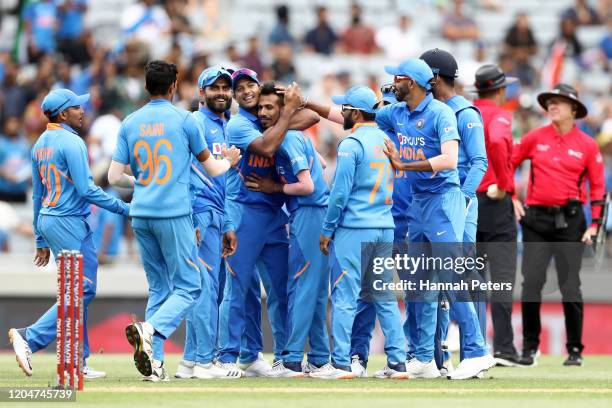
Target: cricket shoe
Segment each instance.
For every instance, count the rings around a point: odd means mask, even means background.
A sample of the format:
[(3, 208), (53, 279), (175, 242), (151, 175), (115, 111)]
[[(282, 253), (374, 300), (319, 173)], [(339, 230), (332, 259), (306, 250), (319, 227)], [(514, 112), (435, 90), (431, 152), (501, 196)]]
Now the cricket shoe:
[(194, 368), (196, 364), (194, 361), (181, 360), (179, 363), (176, 374), (175, 373), (175, 378), (182, 379), (190, 379), (194, 377)]
[(517, 365), (521, 367), (533, 367), (537, 366), (537, 360), (540, 354), (540, 350), (523, 350), (522, 355), (517, 361)]
[(443, 364), (443, 367), (439, 370), (442, 377), (446, 377), (449, 374), (454, 371), (454, 366), (452, 362), (452, 360), (448, 359), (450, 360), (446, 360)]
[(515, 367), (519, 365), (519, 356), (515, 353), (495, 352), (493, 356), (496, 362), (496, 365), (502, 367)]
[(143, 381), (150, 382), (169, 382), (170, 378), (164, 366), (163, 367), (163, 362), (157, 360), (153, 360), (151, 365), (152, 371), (151, 375), (147, 376), (143, 376)]
[(489, 353), (481, 357), (471, 358), (466, 358), (462, 360), (456, 369), (451, 373), (447, 375), (447, 378), (451, 380), (465, 380), (475, 378), (483, 378), (485, 372), (496, 364), (495, 360)]
[(351, 358), (351, 370), (355, 375), (358, 378), (363, 378), (368, 377), (367, 368), (367, 361), (360, 359), (359, 355), (353, 355)]
[(136, 367), (141, 374), (146, 377), (153, 375), (153, 369), (152, 365), (153, 357), (152, 343), (154, 331), (153, 327), (150, 323), (144, 322), (137, 322), (131, 324), (126, 327), (125, 331), (128, 342), (134, 347), (134, 362)]
[(193, 372), (193, 378), (200, 379), (240, 379), (243, 374), (242, 370), (234, 363), (222, 363), (218, 361), (212, 363), (196, 363)]
[(384, 369), (375, 372), (374, 377), (380, 379), (410, 379), (409, 375), (406, 371), (406, 367), (405, 363), (398, 363), (396, 364), (388, 363)]
[(432, 379), (440, 377), (440, 372), (437, 367), (435, 362), (432, 358), (428, 363), (424, 363), (413, 357), (406, 365), (406, 371), (411, 379), (421, 378), (424, 379)]
[(248, 363), (244, 364), (240, 364), (240, 367), (243, 371), (243, 376), (248, 377), (272, 377), (272, 367), (266, 359), (264, 358), (262, 353), (258, 353), (258, 357), (255, 361)]
[(272, 367), (272, 377), (279, 378), (304, 378), (305, 375), (301, 368), (301, 363), (297, 362), (290, 362), (276, 361)]
[(9, 340), (13, 347), (15, 354), (17, 363), (23, 372), (28, 376), (32, 376), (33, 372), (33, 368), (31, 362), (32, 353), (30, 348), (25, 338), (25, 329), (20, 330), (13, 328), (11, 328), (8, 333)]
[(304, 377), (310, 377), (310, 374), (320, 369), (320, 367), (316, 365), (309, 362), (304, 362), (302, 365), (302, 372), (304, 373)]
[(563, 366), (582, 366), (583, 364), (583, 360), (582, 355), (579, 349), (577, 348), (573, 348), (569, 353), (569, 355), (565, 361), (564, 360)]
[(309, 377), (312, 378), (332, 380), (345, 379), (353, 379), (356, 377), (354, 373), (350, 371), (337, 368), (331, 363), (328, 363), (317, 370), (309, 374)]
[(102, 378), (106, 378), (106, 372), (96, 370), (89, 366), (85, 366), (82, 371), (83, 373), (83, 377), (88, 380), (90, 380)]

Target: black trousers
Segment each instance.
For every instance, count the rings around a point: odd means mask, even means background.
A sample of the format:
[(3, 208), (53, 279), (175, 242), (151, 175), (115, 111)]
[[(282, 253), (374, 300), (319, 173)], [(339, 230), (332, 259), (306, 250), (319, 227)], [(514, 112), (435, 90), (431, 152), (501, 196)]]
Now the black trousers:
[(522, 303), (522, 310), (524, 350), (536, 350), (539, 346), (539, 338), (541, 330), (540, 310), (542, 290), (546, 282), (546, 274), (550, 259), (554, 257), (559, 287), (562, 297), (567, 339), (566, 347), (568, 351), (582, 351), (584, 347), (582, 343), (583, 317), (584, 313), (579, 275), (584, 247), (580, 240), (586, 229), (585, 217), (581, 207), (577, 208), (575, 215), (565, 215), (566, 228), (559, 228), (559, 223), (555, 224), (555, 215), (541, 208), (533, 207), (526, 210), (526, 215), (521, 221), (523, 233), (524, 251), (522, 263), (523, 287), (521, 299)]
[[(514, 287), (516, 277), (517, 255), (517, 228), (511, 198), (508, 194), (503, 200), (490, 200), (485, 193), (478, 193), (479, 214), (477, 233), (478, 257), (486, 257), (491, 282), (498, 283), (509, 283)], [(491, 292), (490, 302), (493, 328), (493, 348), (495, 352), (508, 353), (512, 354), (517, 353), (513, 343), (512, 312), (512, 291)]]

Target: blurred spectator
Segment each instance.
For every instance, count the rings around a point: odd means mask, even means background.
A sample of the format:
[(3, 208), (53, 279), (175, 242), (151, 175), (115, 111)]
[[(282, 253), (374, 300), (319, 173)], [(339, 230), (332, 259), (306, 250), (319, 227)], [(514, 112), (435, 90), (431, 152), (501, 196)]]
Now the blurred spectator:
[(366, 55), (371, 54), (377, 51), (374, 32), (372, 28), (363, 23), (362, 18), (362, 10), (359, 4), (354, 1), (351, 5), (351, 22), (348, 28), (343, 33), (341, 37), (341, 42), (343, 51), (350, 54), (362, 54)]
[(289, 9), (287, 5), (281, 5), (276, 8), (276, 14), (277, 20), (276, 24), (270, 33), (268, 40), (271, 46), (276, 46), (285, 43), (287, 43), (293, 46), (295, 42), (294, 38), (289, 30)]
[(276, 53), (276, 58), (271, 67), (273, 73), (273, 77), (278, 81), (284, 84), (289, 84), (297, 79), (295, 66), (293, 64), (293, 54), (292, 49), (289, 43), (282, 43), (277, 46)]
[(565, 48), (565, 56), (577, 59), (582, 55), (583, 47), (576, 34), (577, 23), (575, 19), (570, 17), (563, 17), (560, 22), (560, 31), (558, 37), (552, 43), (558, 42), (563, 44)]
[(113, 100), (110, 95), (103, 95), (101, 97), (101, 104), (98, 110), (99, 115), (93, 121), (86, 140), (87, 142), (90, 159), (93, 167), (98, 163), (106, 161), (109, 163), (115, 149), (117, 138), (121, 124), (120, 115), (119, 111), (114, 108)]
[(163, 58), (169, 51), (171, 44), (171, 33), (172, 27), (171, 22), (164, 8), (155, 4), (156, 0), (142, 0), (125, 8), (121, 16), (122, 44), (124, 45), (131, 39), (136, 39), (147, 45), (151, 54), (152, 59)]
[(565, 10), (562, 14), (562, 19), (568, 18), (574, 20), (577, 25), (596, 25), (601, 24), (601, 20), (596, 10), (589, 5), (587, 0), (575, 0), (575, 5)]
[(264, 65), (261, 59), (259, 47), (259, 41), (257, 36), (254, 35), (249, 38), (248, 43), (248, 48), (247, 52), (243, 55), (241, 59), (242, 63), (241, 62), (242, 67), (249, 68), (257, 72), (262, 72)]
[(33, 62), (37, 62), (42, 55), (53, 53), (56, 49), (56, 34), (58, 23), (58, 9), (54, 0), (43, 0), (39, 2), (31, 2), (26, 5), (23, 10), (23, 15), (25, 32), (27, 36), (27, 45), (29, 61)]
[(0, 84), (0, 123), (3, 122), (4, 118), (11, 116), (18, 116), (22, 115), (25, 109), (27, 101), (27, 89), (17, 83), (17, 78), (19, 70), (18, 66), (8, 59), (7, 59), (4, 65), (4, 76), (3, 80)]
[(397, 25), (383, 25), (376, 33), (376, 45), (385, 52), (385, 57), (393, 61), (400, 61), (409, 58), (417, 57), (423, 50), (423, 46), (420, 31), (413, 27), (411, 17), (404, 15), (400, 15)]
[(486, 47), (482, 42), (478, 41), (475, 46), (472, 58), (463, 58), (458, 60), (459, 70), (459, 75), (455, 83), (456, 87), (458, 93), (463, 93), (465, 87), (471, 88), (475, 80), (475, 74), (478, 69), (479, 68), (487, 63), (486, 52)]
[(90, 60), (85, 44), (84, 25), (84, 16), (86, 12), (88, 0), (56, 0), (58, 6), (59, 28), (57, 33), (58, 45), (58, 50), (73, 63), (78, 64), (84, 64)]
[(29, 186), (29, 181), (31, 177), (30, 152), (29, 144), (20, 129), (20, 117), (16, 116), (10, 116), (5, 119), (2, 134), (0, 134), (0, 201), (13, 202), (26, 202), (27, 198), (27, 190)]
[(610, 64), (612, 60), (612, 11), (610, 11), (607, 16), (606, 23), (607, 31), (604, 35), (599, 44), (599, 48), (601, 52), (602, 63), (605, 70), (608, 71), (610, 70)]
[(452, 12), (448, 12), (444, 18), (442, 30), (442, 36), (447, 39), (452, 41), (465, 40), (475, 40), (479, 39), (480, 35), (478, 27), (474, 19), (465, 15), (463, 8), (464, 8), (463, 0), (453, 0), (453, 8)]
[(242, 63), (242, 60), (238, 52), (235, 44), (233, 43), (229, 43), (225, 50), (226, 54), (227, 62), (226, 60), (227, 64), (223, 64), (226, 65), (230, 67), (234, 66), (235, 67), (240, 67)]
[(324, 6), (319, 6), (316, 8), (317, 20), (317, 25), (309, 31), (307, 33), (304, 39), (304, 43), (307, 50), (326, 55), (332, 54), (336, 42), (338, 38), (328, 21), (328, 9)]
[(536, 72), (531, 63), (531, 57), (535, 55), (537, 51), (537, 43), (531, 29), (527, 14), (523, 12), (519, 12), (516, 16), (515, 22), (508, 30), (504, 42), (505, 51), (515, 60), (516, 68), (516, 74), (523, 85), (528, 86), (534, 86), (537, 76)]

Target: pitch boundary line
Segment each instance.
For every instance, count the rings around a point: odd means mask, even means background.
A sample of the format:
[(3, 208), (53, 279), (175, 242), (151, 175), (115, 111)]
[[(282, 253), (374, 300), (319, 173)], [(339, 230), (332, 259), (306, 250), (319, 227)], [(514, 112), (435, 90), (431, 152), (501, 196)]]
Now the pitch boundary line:
[(238, 393), (242, 394), (263, 393), (286, 394), (294, 393), (313, 394), (338, 393), (353, 393), (357, 391), (361, 393), (388, 394), (409, 394), (413, 393), (424, 394), (482, 394), (491, 393), (496, 394), (509, 393), (532, 394), (542, 393), (565, 394), (575, 393), (602, 394), (612, 394), (612, 388), (555, 389), (543, 388), (498, 388), (494, 389), (486, 388), (459, 389), (423, 388), (347, 388), (343, 387), (339, 388), (329, 387), (325, 388), (289, 387), (177, 387), (153, 387), (139, 386), (117, 387), (86, 387), (85, 391), (117, 393), (133, 392), (162, 393), (184, 393), (188, 392), (203, 393)]

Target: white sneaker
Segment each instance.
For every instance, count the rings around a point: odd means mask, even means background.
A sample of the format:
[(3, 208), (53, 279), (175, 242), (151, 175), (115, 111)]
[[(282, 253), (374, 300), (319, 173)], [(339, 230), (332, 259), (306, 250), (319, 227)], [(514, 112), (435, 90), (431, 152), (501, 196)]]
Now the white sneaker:
[(313, 364), (308, 362), (303, 362), (302, 365), (302, 372), (304, 373), (304, 377), (309, 377), (311, 373), (316, 371), (320, 369), (320, 368)]
[(179, 363), (176, 374), (175, 373), (175, 378), (182, 379), (189, 379), (194, 377), (194, 369), (195, 365), (196, 365), (194, 361), (181, 360)]
[[(453, 372), (448, 375), (447, 378), (453, 380), (464, 380), (474, 378), (481, 378), (487, 370), (495, 365), (495, 359), (489, 354), (481, 357), (464, 359)], [(482, 373), (482, 376), (478, 376)]]
[(363, 378), (368, 377), (367, 369), (366, 368), (362, 363), (358, 355), (355, 355), (351, 357), (351, 372), (354, 373), (357, 378)]
[(271, 372), (273, 374), (270, 376), (277, 378), (304, 378), (305, 376), (304, 371), (295, 371), (288, 368), (284, 365), (282, 361), (278, 361), (273, 364)]
[(375, 372), (374, 377), (374, 378), (383, 379), (408, 379), (410, 378), (408, 373), (406, 372), (397, 371), (397, 370), (391, 368), (387, 365), (381, 370)]
[(446, 377), (449, 374), (454, 371), (454, 366), (452, 362), (453, 361), (449, 359), (443, 363), (443, 367), (440, 370), (440, 374), (442, 377)]
[(415, 378), (432, 379), (440, 377), (440, 373), (433, 359), (426, 363), (421, 362), (417, 359), (413, 357), (406, 365), (406, 371), (411, 379)]
[(21, 335), (17, 329), (11, 328), (8, 333), (9, 340), (13, 347), (18, 365), (27, 376), (32, 376), (33, 372), (33, 368), (31, 362), (32, 353), (30, 348), (27, 342)]
[(137, 322), (127, 326), (125, 331), (128, 342), (134, 347), (134, 362), (138, 370), (143, 376), (147, 377), (152, 375), (153, 371), (152, 363), (153, 359), (152, 340), (154, 329), (150, 323), (144, 322)]
[(250, 363), (245, 364), (241, 364), (240, 367), (243, 371), (245, 377), (272, 377), (272, 367), (266, 359), (264, 358), (262, 353), (258, 353), (258, 358), (254, 361)]
[(83, 375), (85, 379), (89, 380), (101, 378), (106, 378), (106, 372), (100, 371), (98, 371), (89, 366), (85, 366), (83, 369)]
[(169, 376), (164, 366), (163, 367), (163, 362), (156, 360), (152, 360), (152, 366), (151, 364), (152, 371), (151, 375), (147, 376), (143, 376), (143, 381), (152, 382), (169, 382), (170, 380)]
[(200, 379), (237, 379), (241, 378), (243, 374), (241, 369), (234, 363), (223, 363), (216, 361), (217, 362), (204, 364), (196, 363), (193, 372), (193, 378)]
[(315, 371), (310, 373), (309, 376), (311, 378), (326, 379), (330, 380), (343, 379), (351, 379), (355, 378), (355, 374), (349, 371), (342, 370), (335, 367), (330, 363), (329, 363), (319, 368), (317, 371)]

